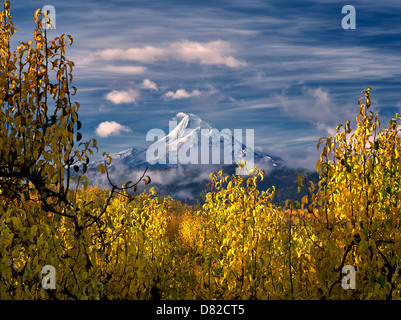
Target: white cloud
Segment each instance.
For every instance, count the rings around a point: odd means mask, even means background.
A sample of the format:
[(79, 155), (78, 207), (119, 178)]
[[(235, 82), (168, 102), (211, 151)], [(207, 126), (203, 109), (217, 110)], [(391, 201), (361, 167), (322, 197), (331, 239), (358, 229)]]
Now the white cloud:
[(175, 91), (169, 91), (162, 96), (167, 100), (170, 99), (176, 100), (181, 99), (186, 99), (195, 97), (204, 99), (212, 97), (214, 101), (215, 100), (218, 101), (224, 98), (224, 94), (223, 96), (218, 89), (211, 85), (206, 85), (207, 90), (203, 90), (201, 91), (197, 89), (192, 90), (191, 92), (184, 89), (178, 89), (174, 92)]
[(342, 107), (340, 113), (338, 105), (334, 101), (328, 91), (320, 87), (315, 89), (307, 87), (302, 87), (302, 94), (297, 96), (288, 97), (283, 94), (275, 96), (280, 108), (291, 117), (298, 120), (303, 121), (311, 122), (315, 124), (319, 124), (319, 129), (328, 129), (323, 127), (323, 124), (328, 124), (331, 126), (335, 126), (345, 120), (343, 119), (350, 119), (353, 115), (352, 110), (346, 107)]
[(142, 66), (107, 66), (103, 68), (105, 69), (103, 70), (114, 73), (129, 74), (133, 75), (140, 74), (144, 73), (146, 70), (146, 68)]
[(128, 103), (136, 103), (140, 95), (139, 91), (136, 90), (132, 88), (129, 88), (131, 89), (120, 91), (114, 90), (110, 92), (106, 95), (106, 99), (110, 101), (115, 104)]
[(159, 91), (158, 87), (156, 83), (148, 79), (144, 79), (140, 87), (144, 89), (147, 89), (152, 90)]
[(166, 49), (149, 46), (146, 46), (142, 48), (130, 48), (125, 50), (123, 49), (108, 49), (97, 51), (96, 55), (102, 59), (107, 60), (126, 60), (146, 62), (153, 62), (166, 54)]
[(148, 79), (144, 79), (142, 83), (138, 85), (131, 85), (131, 88), (124, 90), (114, 90), (106, 94), (105, 98), (114, 104), (133, 103), (137, 104), (137, 102), (141, 95), (140, 89), (145, 89), (159, 91), (158, 87), (156, 83)]
[(246, 65), (246, 63), (235, 58), (231, 55), (234, 51), (229, 42), (219, 40), (208, 42), (196, 42), (185, 40), (179, 42), (175, 42), (165, 47), (160, 48), (151, 46), (146, 46), (142, 48), (116, 49), (98, 50), (92, 58), (100, 58), (104, 60), (121, 60), (136, 61), (148, 63), (163, 60), (173, 60), (182, 61), (190, 63), (199, 63), (205, 65), (224, 65), (233, 68), (241, 67)]
[(129, 128), (114, 121), (105, 121), (101, 123), (100, 123), (94, 132), (101, 137), (107, 137), (111, 135), (118, 135), (122, 132), (129, 132), (133, 131)]
[(273, 102), (275, 103), (259, 103), (247, 105), (241, 106), (234, 109), (238, 110), (243, 110), (260, 109), (269, 109), (276, 108), (278, 107), (277, 103)]
[(325, 136), (329, 136), (334, 137), (336, 134), (336, 128), (339, 123), (344, 124), (346, 120), (350, 120), (352, 125), (352, 118), (354, 118), (354, 107), (351, 105), (342, 105), (340, 110), (338, 105), (334, 100), (330, 93), (325, 89), (320, 87), (315, 89), (303, 86), (301, 95), (289, 97), (282, 94), (274, 96), (279, 103), (280, 108), (291, 118), (300, 121), (308, 122), (318, 130), (321, 130), (327, 133)]
[(200, 91), (196, 89), (191, 92), (188, 92), (184, 89), (179, 89), (175, 91), (177, 92), (170, 91), (164, 94), (164, 97), (168, 99), (174, 99), (172, 100), (181, 99), (185, 99), (193, 97), (198, 97), (202, 94), (201, 93)]
[(288, 147), (288, 145), (282, 143), (278, 143), (272, 145), (268, 147), (261, 148), (262, 151), (266, 152), (274, 157), (279, 157), (284, 160), (286, 165), (292, 168), (304, 168), (312, 171), (316, 171), (316, 164), (319, 158), (320, 154), (317, 150), (315, 145), (308, 146), (304, 146)]
[(336, 131), (336, 126), (330, 126), (324, 123), (318, 122), (316, 124), (316, 128), (320, 130), (325, 130), (329, 135), (329, 136), (333, 137), (335, 136), (337, 132)]
[(229, 67), (234, 68), (247, 65), (246, 63), (238, 60), (230, 55), (233, 51), (229, 43), (225, 41), (218, 40), (205, 43), (194, 42), (188, 41), (184, 41), (178, 42), (171, 44), (171, 48), (172, 54), (177, 60), (181, 60), (187, 62), (194, 63), (198, 63), (208, 65), (225, 65)]

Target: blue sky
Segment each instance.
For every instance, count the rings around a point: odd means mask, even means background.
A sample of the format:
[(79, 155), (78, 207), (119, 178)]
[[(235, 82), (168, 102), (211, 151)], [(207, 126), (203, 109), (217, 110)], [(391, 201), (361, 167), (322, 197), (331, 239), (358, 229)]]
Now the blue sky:
[[(286, 1), (255, 0), (205, 1), (154, 0), (142, 1), (52, 1), (21, 0), (10, 3), (14, 22), (18, 30), (14, 42), (31, 40), (34, 27), (33, 15), (36, 9), (49, 4), (56, 8), (56, 30), (49, 32), (51, 38), (66, 32), (74, 38), (74, 42), (67, 52), (67, 56), (75, 62), (74, 84), (79, 90), (73, 100), (81, 104), (80, 117), (84, 139), (96, 138), (101, 151), (114, 152), (145, 144), (145, 136), (150, 129), (160, 128), (168, 132), (168, 121), (179, 112), (194, 113), (217, 129), (255, 129), (255, 148), (280, 157), (291, 166), (314, 168), (318, 156), (316, 145), (319, 137), (333, 134), (335, 127), (349, 119), (353, 124), (357, 113), (357, 101), (362, 90), (371, 87), (372, 109), (380, 115), (383, 125), (401, 109), (401, 2), (394, 0), (336, 1), (332, 0)], [(356, 29), (344, 30), (340, 24), (345, 15), (340, 12), (344, 5), (353, 5), (356, 10)]]

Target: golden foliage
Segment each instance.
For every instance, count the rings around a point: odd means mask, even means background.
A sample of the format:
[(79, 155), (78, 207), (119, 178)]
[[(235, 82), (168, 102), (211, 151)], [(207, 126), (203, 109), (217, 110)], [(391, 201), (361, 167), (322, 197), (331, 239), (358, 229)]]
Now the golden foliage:
[[(86, 165), (91, 154), (90, 142), (80, 142), (80, 150), (73, 149), (74, 127), (79, 130), (78, 103), (71, 104), (69, 86), (73, 62), (66, 60), (64, 34), (48, 44), (46, 35), (40, 29), (39, 10), (34, 14), (38, 24), (32, 41), (21, 44), (14, 53), (10, 52), (9, 39), (16, 31), (12, 24), (8, 1), (4, 1), (4, 9), (1, 13), (0, 72), (0, 261), (0, 299), (400, 299), (399, 262), (400, 258), (401, 166), (401, 149), (399, 115), (390, 121), (387, 129), (380, 129), (379, 116), (370, 111), (370, 89), (364, 90), (358, 105), (357, 126), (353, 132), (349, 121), (337, 127), (336, 137), (320, 138), (317, 148), (322, 147), (321, 157), (316, 166), (320, 179), (319, 183), (298, 181), (299, 188), (307, 188), (309, 193), (300, 203), (288, 200), (283, 208), (272, 205), (275, 189), (262, 191), (257, 188), (258, 180), (264, 179), (264, 172), (255, 168), (246, 179), (235, 175), (223, 176), (223, 171), (211, 173), (211, 188), (202, 207), (194, 208), (167, 197), (159, 197), (154, 189), (133, 197), (126, 191), (135, 185), (128, 181), (125, 188), (112, 187), (112, 191), (89, 186), (85, 175), (78, 179), (86, 187), (68, 191), (64, 169), (73, 165), (71, 158)], [(342, 268), (345, 264), (356, 267), (356, 289), (347, 291), (341, 286)], [(44, 265), (53, 265), (56, 271), (56, 289), (44, 290), (41, 286), (41, 272)], [(57, 83), (51, 84), (47, 63), (51, 63)], [(53, 98), (53, 116), (48, 116), (48, 101)], [(99, 166), (98, 171), (107, 173), (107, 163)], [(98, 149), (94, 139), (91, 147)]]

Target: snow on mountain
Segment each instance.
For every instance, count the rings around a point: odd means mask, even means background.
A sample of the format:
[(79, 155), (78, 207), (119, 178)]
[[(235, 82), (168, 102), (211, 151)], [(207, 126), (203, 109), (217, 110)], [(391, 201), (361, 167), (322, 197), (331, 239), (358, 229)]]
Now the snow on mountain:
[[(267, 174), (281, 171), (275, 169), (286, 169), (281, 160), (274, 159), (267, 154), (246, 147), (241, 141), (247, 141), (248, 133), (232, 130), (217, 130), (192, 113), (187, 114), (180, 112), (169, 124), (169, 130), (168, 134), (159, 129), (153, 129), (148, 132), (148, 143), (145, 147), (131, 148), (110, 155), (113, 159), (111, 164), (108, 168), (109, 176), (114, 184), (120, 186), (128, 181), (138, 181), (147, 166), (147, 173), (152, 179), (151, 185), (162, 195), (170, 195), (179, 200), (187, 199), (195, 201), (205, 189), (211, 172), (223, 169), (224, 174), (230, 175), (236, 173), (237, 161), (240, 156), (246, 157), (253, 154), (254, 166), (264, 169)], [(99, 173), (96, 169), (101, 161), (93, 161), (88, 166), (88, 175), (90, 183), (106, 187), (110, 186), (106, 176)], [(145, 186), (141, 183), (138, 190), (142, 190)]]
[[(236, 134), (227, 129), (219, 131), (208, 124), (192, 113), (188, 114), (181, 112), (176, 115), (176, 123), (170, 120), (170, 132), (166, 135), (160, 136), (158, 131), (149, 131), (152, 142), (141, 148), (131, 148), (118, 153), (110, 154), (113, 160), (112, 166), (119, 166), (124, 165), (132, 169), (136, 169), (148, 167), (152, 169), (177, 167), (179, 165), (201, 165), (208, 169), (208, 165), (229, 164), (235, 164), (238, 159), (246, 157), (247, 153), (246, 146), (237, 139)], [(282, 167), (281, 161), (273, 159), (272, 157), (265, 153), (249, 149), (248, 152), (254, 155), (254, 165), (269, 171), (276, 168)]]

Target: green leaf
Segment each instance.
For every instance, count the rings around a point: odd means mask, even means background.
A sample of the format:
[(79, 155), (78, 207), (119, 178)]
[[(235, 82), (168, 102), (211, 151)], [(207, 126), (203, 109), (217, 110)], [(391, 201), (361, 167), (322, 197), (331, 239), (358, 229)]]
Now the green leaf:
[(377, 279), (377, 280), (379, 283), (382, 289), (383, 288), (384, 288), (386, 281), (384, 276), (382, 275), (380, 275)]
[(363, 221), (360, 221), (360, 227), (364, 236), (367, 237), (367, 231), (368, 231), (363, 225)]
[(300, 173), (298, 176), (298, 187), (302, 187), (301, 188), (303, 187), (302, 181), (304, 174), (305, 173)]

